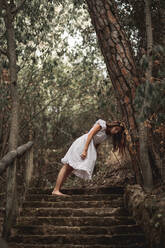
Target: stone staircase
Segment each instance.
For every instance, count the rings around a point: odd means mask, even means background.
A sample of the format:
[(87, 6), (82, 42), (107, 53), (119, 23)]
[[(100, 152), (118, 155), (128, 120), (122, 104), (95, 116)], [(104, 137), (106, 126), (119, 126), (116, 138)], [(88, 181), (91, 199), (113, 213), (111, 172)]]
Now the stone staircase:
[(123, 187), (106, 187), (108, 188), (86, 189), (73, 189), (63, 190), (64, 193), (70, 194), (70, 197), (64, 197), (52, 196), (50, 190), (44, 190), (37, 188), (30, 189), (23, 207), (23, 209), (17, 223), (12, 232), (12, 235), (9, 242), (9, 248), (90, 248), (146, 248), (144, 235), (131, 216), (129, 216), (123, 205)]

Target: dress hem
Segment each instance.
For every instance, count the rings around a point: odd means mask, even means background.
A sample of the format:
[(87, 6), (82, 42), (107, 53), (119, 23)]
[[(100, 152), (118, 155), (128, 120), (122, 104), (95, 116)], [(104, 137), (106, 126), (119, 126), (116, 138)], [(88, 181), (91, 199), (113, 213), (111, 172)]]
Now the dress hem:
[(66, 160), (61, 159), (62, 164), (67, 164), (73, 168), (73, 169), (72, 173), (81, 178), (85, 180), (90, 180), (92, 179), (92, 175), (90, 175), (90, 173), (86, 170), (78, 168), (73, 163)]

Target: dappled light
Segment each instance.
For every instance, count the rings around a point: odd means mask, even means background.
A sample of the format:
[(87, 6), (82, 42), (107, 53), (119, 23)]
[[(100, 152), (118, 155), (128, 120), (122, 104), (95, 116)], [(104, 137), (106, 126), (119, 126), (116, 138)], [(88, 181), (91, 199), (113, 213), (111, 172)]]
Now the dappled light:
[(164, 199), (165, 183), (165, 75), (165, 23), (164, 18), (165, 4), (163, 0), (129, 0), (53, 0), (55, 1), (0, 0), (0, 169), (0, 232), (2, 237), (0, 248), (16, 248), (73, 247), (85, 248), (108, 247), (154, 248), (165, 247), (165, 203)]

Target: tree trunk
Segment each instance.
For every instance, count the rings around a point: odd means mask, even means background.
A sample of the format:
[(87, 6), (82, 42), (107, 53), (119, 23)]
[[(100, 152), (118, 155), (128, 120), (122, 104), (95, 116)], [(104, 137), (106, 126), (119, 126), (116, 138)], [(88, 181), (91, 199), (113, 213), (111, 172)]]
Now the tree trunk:
[[(149, 191), (152, 190), (153, 186), (153, 179), (149, 156), (148, 136), (148, 129), (144, 122), (140, 122), (139, 127), (139, 135), (140, 151), (140, 155), (142, 167), (143, 175), (144, 186), (145, 190)], [(148, 67), (146, 71), (146, 79), (145, 92), (145, 96), (140, 116), (140, 119), (144, 118), (144, 113), (145, 109), (150, 107), (150, 105), (147, 99), (148, 89), (151, 80), (152, 74), (152, 53), (153, 43), (152, 24), (151, 17), (150, 4), (150, 0), (145, 0), (146, 21), (147, 44), (147, 46)]]
[[(17, 83), (17, 79), (16, 58), (16, 48), (15, 39), (14, 22), (13, 24), (14, 19), (13, 15), (12, 15), (10, 6), (7, 1), (4, 1), (5, 11), (6, 9), (5, 22), (7, 34), (7, 49), (9, 61), (9, 69), (10, 75), (11, 89), (12, 103), (11, 124), (10, 128), (9, 145), (9, 151), (15, 150), (17, 148), (18, 132), (18, 102)], [(15, 214), (17, 201), (16, 192), (16, 159), (15, 162), (8, 168), (7, 177), (7, 186), (6, 205), (5, 219), (4, 221), (3, 236), (6, 240), (10, 234), (10, 230), (12, 225), (15, 218)]]
[(133, 106), (133, 99), (135, 94), (135, 90), (139, 82), (137, 75), (136, 68), (132, 54), (130, 46), (125, 33), (120, 25), (115, 9), (115, 4), (113, 1), (105, 0), (86, 0), (93, 25), (95, 29), (100, 47), (105, 60), (106, 65), (114, 88), (117, 95), (118, 101), (120, 102), (121, 110), (123, 114), (123, 117), (128, 126), (129, 133), (131, 137), (131, 143), (134, 145), (131, 149), (131, 155), (133, 162), (134, 169), (136, 176), (137, 183), (142, 183), (140, 168), (140, 163), (138, 155), (138, 134), (137, 127), (135, 119), (135, 114)]

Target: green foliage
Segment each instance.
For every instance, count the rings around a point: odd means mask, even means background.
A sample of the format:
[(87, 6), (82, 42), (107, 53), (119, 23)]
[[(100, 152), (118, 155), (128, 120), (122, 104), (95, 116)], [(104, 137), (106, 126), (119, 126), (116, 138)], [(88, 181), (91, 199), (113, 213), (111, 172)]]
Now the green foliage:
[[(127, 34), (132, 48), (134, 53), (137, 64), (137, 69), (139, 66), (139, 72), (140, 71), (139, 62), (146, 53), (146, 36), (145, 13), (145, 4), (143, 0), (115, 0), (117, 9), (116, 12), (117, 12), (123, 27)], [(164, 45), (164, 17), (165, 5), (163, 0), (159, 1), (155, 0), (151, 0), (151, 8), (152, 22), (153, 30), (154, 46)]]
[[(19, 71), (18, 76), (18, 89), (20, 97), (20, 116), (19, 120), (20, 130), (20, 142), (21, 144), (28, 140), (29, 134), (29, 130), (33, 130), (36, 147), (42, 149), (51, 148), (59, 148), (70, 142), (79, 135), (88, 130), (96, 119), (101, 117), (107, 119), (111, 119), (111, 105), (115, 110), (114, 97), (110, 81), (107, 77), (107, 73), (105, 67), (104, 62), (97, 44), (96, 36), (90, 21), (86, 6), (83, 1), (79, 6), (71, 1), (67, 1), (67, 8), (60, 4), (56, 5), (51, 1), (41, 1), (43, 2), (33, 1), (25, 4), (15, 19), (15, 29), (17, 49), (17, 54)], [(1, 90), (2, 105), (5, 106), (5, 96)], [(5, 35), (1, 41), (5, 46)], [(10, 115), (10, 109), (7, 109), (6, 114)]]
[[(143, 111), (143, 115), (141, 119), (138, 120), (140, 121), (144, 121), (148, 119), (155, 113), (157, 114), (157, 124), (159, 124), (164, 121), (165, 121), (165, 115), (164, 111), (165, 101), (164, 97), (165, 85), (165, 81), (160, 81), (162, 82), (157, 82), (153, 83), (147, 82), (138, 86), (136, 92), (136, 96), (134, 102), (136, 111), (140, 114), (144, 103), (144, 98), (147, 102), (147, 107), (146, 105)], [(147, 87), (147, 91), (146, 93), (145, 87)]]

